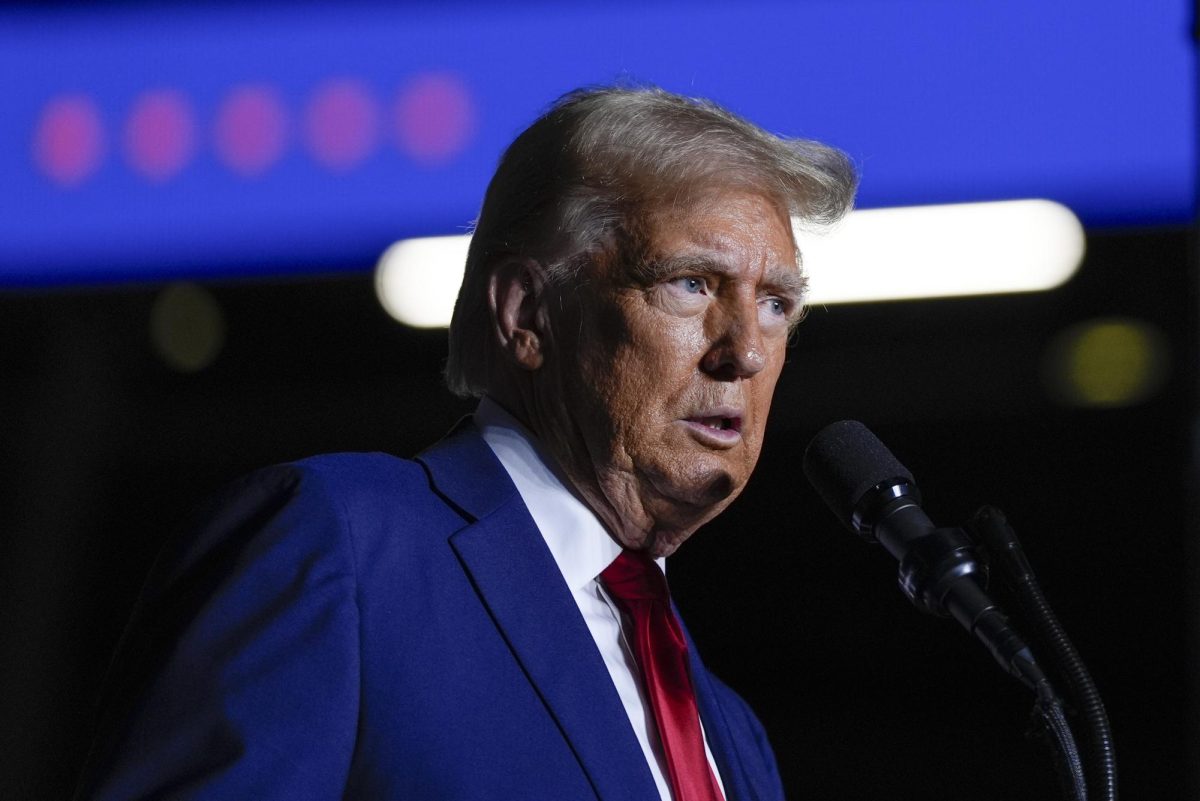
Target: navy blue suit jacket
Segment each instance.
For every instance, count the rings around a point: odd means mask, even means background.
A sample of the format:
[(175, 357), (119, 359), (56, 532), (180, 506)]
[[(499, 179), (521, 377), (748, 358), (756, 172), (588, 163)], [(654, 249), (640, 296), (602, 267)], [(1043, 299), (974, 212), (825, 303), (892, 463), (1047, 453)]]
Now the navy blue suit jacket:
[[(196, 536), (181, 540), (162, 555), (153, 570), (119, 653), (100, 732), (82, 777), (78, 797), (105, 799), (486, 799), (626, 801), (657, 798), (655, 785), (610, 677), (574, 601), (524, 504), (504, 470), (472, 425), (465, 425), (412, 462), (381, 454), (334, 454), (257, 472), (240, 481), (212, 510)], [(761, 727), (744, 702), (703, 668), (692, 645), (692, 671), (703, 721), (730, 800), (783, 798), (773, 757)]]

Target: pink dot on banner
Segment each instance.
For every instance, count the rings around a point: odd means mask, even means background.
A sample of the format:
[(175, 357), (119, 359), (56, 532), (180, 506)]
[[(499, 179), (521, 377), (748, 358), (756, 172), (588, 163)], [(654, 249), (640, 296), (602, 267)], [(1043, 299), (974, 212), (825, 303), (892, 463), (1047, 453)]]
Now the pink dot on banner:
[(215, 127), (215, 145), (218, 158), (232, 170), (244, 176), (250, 177), (262, 174), (280, 159), (286, 146), (288, 119), (283, 103), (278, 93), (270, 87), (262, 85), (243, 85), (233, 89), (225, 98), (218, 111)]
[(32, 150), (34, 162), (44, 175), (64, 187), (79, 186), (97, 170), (104, 158), (104, 133), (97, 108), (90, 98), (79, 95), (65, 95), (50, 100), (43, 109), (34, 133)]
[(476, 122), (476, 108), (469, 91), (463, 82), (455, 76), (443, 73), (426, 73), (415, 78), (402, 91), (395, 108), (395, 126), (400, 148), (413, 159), (428, 166), (434, 166), (448, 162), (461, 153), (475, 132)]
[(195, 153), (195, 125), (191, 107), (184, 94), (173, 90), (157, 90), (144, 93), (137, 98), (126, 122), (124, 133), (125, 156), (132, 167), (147, 178), (157, 182), (169, 180), (182, 170)]
[(349, 170), (371, 155), (377, 146), (379, 138), (380, 114), (377, 104), (367, 87), (361, 82), (349, 78), (327, 81), (317, 87), (306, 109), (304, 123), (306, 144), (313, 156), (328, 168), (339, 171)]

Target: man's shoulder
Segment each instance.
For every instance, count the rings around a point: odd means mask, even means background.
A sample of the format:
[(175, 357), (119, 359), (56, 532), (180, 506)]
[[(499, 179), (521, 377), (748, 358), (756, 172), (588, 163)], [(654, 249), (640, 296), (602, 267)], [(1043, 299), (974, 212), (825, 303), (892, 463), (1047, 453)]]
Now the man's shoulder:
[(319, 502), (323, 500), (378, 497), (381, 501), (385, 497), (395, 498), (397, 494), (417, 490), (428, 483), (425, 472), (417, 462), (381, 452), (363, 453), (346, 452), (315, 455), (293, 461), (275, 464), (256, 469), (232, 481), (210, 499), (209, 507), (220, 508), (237, 499), (273, 498), (281, 502), (294, 502), (300, 498)]
[(398, 486), (422, 485), (427, 483), (426, 473), (417, 461), (382, 452), (341, 452), (315, 455), (263, 469), (268, 473), (277, 471), (298, 481), (333, 492), (395, 492)]
[(402, 510), (408, 516), (437, 498), (428, 471), (419, 461), (381, 452), (342, 452), (315, 455), (293, 461), (260, 468), (233, 483), (226, 495), (269, 494), (294, 505), (320, 506), (360, 523), (364, 518), (391, 517), (386, 512)]
[(262, 469), (259, 473), (277, 480), (289, 480), (310, 491), (329, 493), (341, 499), (394, 504), (399, 501), (420, 499), (423, 495), (440, 495), (439, 483), (451, 485), (464, 481), (469, 486), (481, 480), (490, 480), (502, 476), (503, 472), (476, 429), (465, 419), (444, 437), (411, 458), (403, 458), (386, 452), (344, 452), (321, 454)]
[(252, 564), (269, 564), (287, 573), (295, 565), (323, 565), (342, 575), (360, 575), (362, 568), (385, 555), (402, 555), (416, 559), (445, 541), (446, 536), (469, 522), (439, 495), (422, 463), (380, 452), (322, 454), (260, 468), (233, 481), (193, 510), (191, 517), (162, 545), (152, 583), (166, 586), (191, 570), (204, 569), (232, 577)]

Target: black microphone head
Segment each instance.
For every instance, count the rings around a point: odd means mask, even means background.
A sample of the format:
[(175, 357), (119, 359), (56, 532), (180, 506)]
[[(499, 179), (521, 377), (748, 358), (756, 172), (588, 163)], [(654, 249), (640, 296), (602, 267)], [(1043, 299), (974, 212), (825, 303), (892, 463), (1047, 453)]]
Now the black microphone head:
[(916, 495), (916, 486), (911, 474), (873, 433), (858, 421), (847, 420), (830, 424), (813, 438), (804, 454), (803, 469), (811, 484), (838, 518), (847, 526), (869, 540), (874, 540), (870, 530), (875, 520), (863, 520), (863, 511), (876, 503), (876, 489), (885, 489), (889, 500), (899, 494)]

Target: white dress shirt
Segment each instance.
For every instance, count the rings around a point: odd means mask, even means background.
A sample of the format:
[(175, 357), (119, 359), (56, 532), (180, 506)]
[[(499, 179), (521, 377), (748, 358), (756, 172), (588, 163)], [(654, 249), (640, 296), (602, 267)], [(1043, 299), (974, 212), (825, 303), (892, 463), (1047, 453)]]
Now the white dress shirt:
[[(546, 543), (601, 654), (654, 777), (662, 801), (672, 801), (660, 739), (644, 689), (639, 667), (628, 642), (626, 628), (630, 626), (598, 580), (599, 574), (614, 561), (622, 549), (591, 510), (569, 488), (550, 466), (554, 462), (542, 452), (536, 438), (501, 406), (485, 396), (474, 414), (474, 423), (511, 478)], [(723, 784), (705, 737), (706, 755), (724, 795)], [(665, 572), (665, 559), (655, 560)]]

